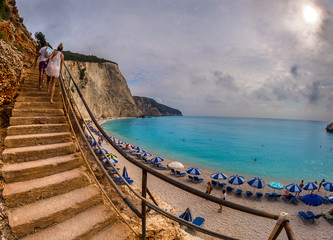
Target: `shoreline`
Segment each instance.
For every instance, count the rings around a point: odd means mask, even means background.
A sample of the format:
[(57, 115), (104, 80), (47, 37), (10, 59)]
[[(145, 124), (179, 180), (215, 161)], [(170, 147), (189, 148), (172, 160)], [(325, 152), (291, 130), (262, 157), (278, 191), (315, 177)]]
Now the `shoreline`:
[[(255, 216), (224, 207), (222, 213), (217, 213), (218, 205), (192, 195), (164, 182), (156, 177), (149, 175), (148, 186), (150, 190), (169, 205), (175, 209), (178, 216), (188, 207), (190, 207), (193, 218), (199, 216), (207, 219), (202, 227), (227, 235), (242, 239), (267, 239), (276, 224), (276, 221)], [(304, 223), (298, 215), (298, 211), (306, 211), (310, 210), (317, 214), (321, 212), (330, 210), (333, 206), (332, 204), (323, 204), (317, 207), (308, 206), (301, 202), (297, 206), (291, 203), (285, 202), (281, 199), (273, 201), (265, 199), (258, 200), (253, 197), (249, 198), (244, 195), (240, 198), (233, 193), (227, 195), (227, 200), (246, 206), (260, 210), (273, 213), (287, 212), (294, 233), (297, 239), (330, 239), (333, 235), (333, 229), (330, 223), (322, 217), (319, 224), (317, 223), (309, 225)], [(117, 155), (119, 160), (116, 166), (121, 168), (126, 166), (129, 175), (134, 181), (135, 187), (141, 188), (141, 171), (134, 165), (130, 163), (124, 158), (110, 145), (105, 141), (101, 144), (105, 149)], [(203, 174), (198, 177), (205, 179), (202, 183), (194, 183), (189, 181), (187, 176), (183, 177), (177, 177), (171, 174), (169, 170), (157, 170), (169, 177), (189, 186), (205, 192), (207, 184), (207, 182), (211, 180), (210, 173), (200, 168)], [(255, 189), (251, 187), (246, 183), (236, 186), (228, 184), (226, 179), (220, 182), (223, 182), (232, 187), (242, 189), (243, 193), (246, 191), (270, 193), (275, 191), (267, 186), (263, 189)], [(221, 190), (214, 188), (211, 194), (217, 197), (221, 195)], [(216, 239), (197, 232), (197, 237), (204, 239)], [(286, 233), (282, 231), (278, 239), (287, 239)], [(162, 164), (166, 166), (171, 160), (166, 159)], [(320, 194), (324, 195), (327, 193), (322, 187)], [(300, 195), (305, 195), (310, 192), (304, 190)], [(284, 193), (284, 190), (277, 190), (278, 193)], [(316, 195), (318, 190), (315, 190)], [(185, 167), (182, 171), (186, 169), (185, 163)]]
[[(301, 180), (294, 180), (290, 177), (284, 177), (276, 178), (265, 175), (257, 175), (249, 173), (240, 173), (236, 171), (228, 170), (206, 166), (201, 165), (197, 163), (193, 164), (187, 162), (183, 160), (183, 161), (175, 157), (174, 158), (170, 157), (165, 158), (164, 156), (159, 154), (158, 150), (154, 150), (144, 147), (143, 148), (145, 149), (149, 152), (155, 156), (159, 156), (165, 159), (168, 159), (169, 162), (176, 161), (180, 161), (185, 165), (189, 167), (197, 167), (206, 172), (214, 173), (220, 171), (221, 171), (229, 177), (233, 175), (237, 175), (238, 174), (244, 177), (246, 180), (255, 177), (259, 177), (264, 180), (266, 187), (269, 182), (276, 181), (280, 183), (284, 186), (286, 186), (292, 183), (300, 184)], [(133, 118), (131, 117), (111, 117), (113, 118), (99, 119), (98, 121), (100, 125), (108, 121), (118, 120), (122, 119)], [(300, 179), (304, 180), (304, 184), (314, 179), (309, 180), (306, 176)], [(113, 133), (109, 133), (118, 139), (119, 138), (120, 137)], [(322, 179), (315, 179), (319, 183)], [(121, 136), (120, 138), (122, 141), (126, 141), (125, 139), (121, 139)], [(330, 179), (326, 178), (325, 179), (329, 181)], [(130, 143), (133, 145), (138, 145), (136, 144)]]

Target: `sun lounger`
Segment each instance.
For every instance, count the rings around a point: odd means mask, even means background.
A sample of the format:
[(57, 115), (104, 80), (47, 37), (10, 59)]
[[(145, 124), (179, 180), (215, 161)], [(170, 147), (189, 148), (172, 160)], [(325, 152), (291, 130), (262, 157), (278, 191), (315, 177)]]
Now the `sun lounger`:
[(230, 193), (235, 189), (229, 186), (227, 186), (226, 189), (228, 193)]
[(260, 192), (256, 192), (256, 196), (259, 200), (260, 199), (263, 197), (263, 194)]
[[(289, 194), (287, 195), (283, 195), (281, 198), (286, 201), (293, 199), (291, 198), (294, 197), (293, 195)], [(296, 198), (296, 200), (297, 200), (297, 199)]]
[[(202, 225), (205, 221), (205, 219), (201, 217), (196, 217), (193, 221), (192, 223), (200, 227), (202, 226)], [(194, 230), (192, 228), (188, 227), (189, 230)]]
[(226, 186), (226, 183), (218, 183), (218, 187), (221, 187), (222, 188)]
[[(124, 184), (123, 180), (119, 177), (112, 177), (113, 179), (117, 181), (121, 184)], [(134, 182), (133, 180), (129, 178), (125, 178), (126, 181), (130, 184)]]
[(237, 195), (240, 196), (242, 195), (242, 190), (241, 189), (237, 189), (236, 192)]
[(251, 191), (246, 191), (246, 196), (251, 197), (253, 194)]
[(186, 173), (185, 172), (175, 171), (177, 173), (175, 174), (182, 177), (186, 175)]
[(188, 176), (189, 180), (193, 181), (193, 176), (189, 175)]
[(274, 194), (273, 192), (272, 196), (274, 200), (275, 198), (275, 200), (281, 198), (282, 195), (280, 194)]
[(219, 184), (221, 184), (217, 181), (212, 180), (211, 182), (214, 187), (219, 187)]
[(331, 223), (333, 223), (333, 214), (332, 216), (329, 212), (325, 211), (321, 213), (323, 214), (323, 216)]
[(315, 219), (321, 218), (320, 217), (324, 214), (321, 214), (315, 215), (312, 211), (308, 211), (306, 212), (309, 217)]
[(268, 199), (273, 199), (273, 195), (269, 193), (265, 193), (265, 197)]
[(200, 183), (201, 182), (205, 179), (201, 178), (198, 178), (197, 176), (193, 176), (194, 183), (195, 182)]
[(298, 204), (299, 202), (299, 201), (296, 197), (292, 196), (291, 198), (291, 202), (295, 204)]
[(299, 211), (298, 213), (300, 217), (301, 217), (304, 222), (307, 222), (314, 219), (314, 217), (310, 217), (303, 211)]
[(176, 171), (174, 169), (170, 169), (171, 173), (172, 174), (176, 174)]

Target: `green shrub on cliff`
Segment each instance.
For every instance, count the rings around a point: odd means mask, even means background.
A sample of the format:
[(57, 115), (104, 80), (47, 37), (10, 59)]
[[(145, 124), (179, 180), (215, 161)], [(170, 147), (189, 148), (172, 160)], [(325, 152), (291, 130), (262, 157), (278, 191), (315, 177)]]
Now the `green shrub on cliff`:
[(103, 58), (99, 58), (93, 55), (87, 55), (76, 53), (75, 53), (68, 51), (63, 51), (64, 56), (65, 60), (73, 61), (86, 62), (95, 62), (99, 63), (110, 62), (116, 64), (118, 64), (117, 63), (107, 60)]
[(9, 7), (6, 3), (5, 0), (0, 0), (0, 18), (5, 20), (9, 20), (11, 16), (11, 12)]

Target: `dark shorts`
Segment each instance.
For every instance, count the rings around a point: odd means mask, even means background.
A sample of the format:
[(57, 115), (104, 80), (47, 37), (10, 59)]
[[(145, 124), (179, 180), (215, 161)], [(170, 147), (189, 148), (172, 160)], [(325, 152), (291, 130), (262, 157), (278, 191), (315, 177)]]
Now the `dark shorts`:
[(47, 63), (45, 61), (41, 61), (40, 63), (39, 61), (39, 69), (41, 69), (45, 70), (47, 66)]

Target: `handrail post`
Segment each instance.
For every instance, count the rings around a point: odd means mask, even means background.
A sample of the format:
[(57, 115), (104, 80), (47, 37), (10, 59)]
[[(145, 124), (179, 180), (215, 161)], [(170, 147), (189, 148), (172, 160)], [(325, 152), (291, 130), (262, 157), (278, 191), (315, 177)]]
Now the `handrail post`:
[[(146, 238), (146, 205), (145, 201), (142, 200), (142, 212), (141, 210), (142, 218), (142, 239), (145, 240)], [(147, 193), (147, 171), (144, 169), (142, 169), (142, 196), (145, 200)]]
[(275, 226), (268, 239), (269, 240), (273, 240), (277, 239), (277, 238), (281, 232), (285, 225), (286, 220), (288, 213), (282, 212), (281, 212)]

